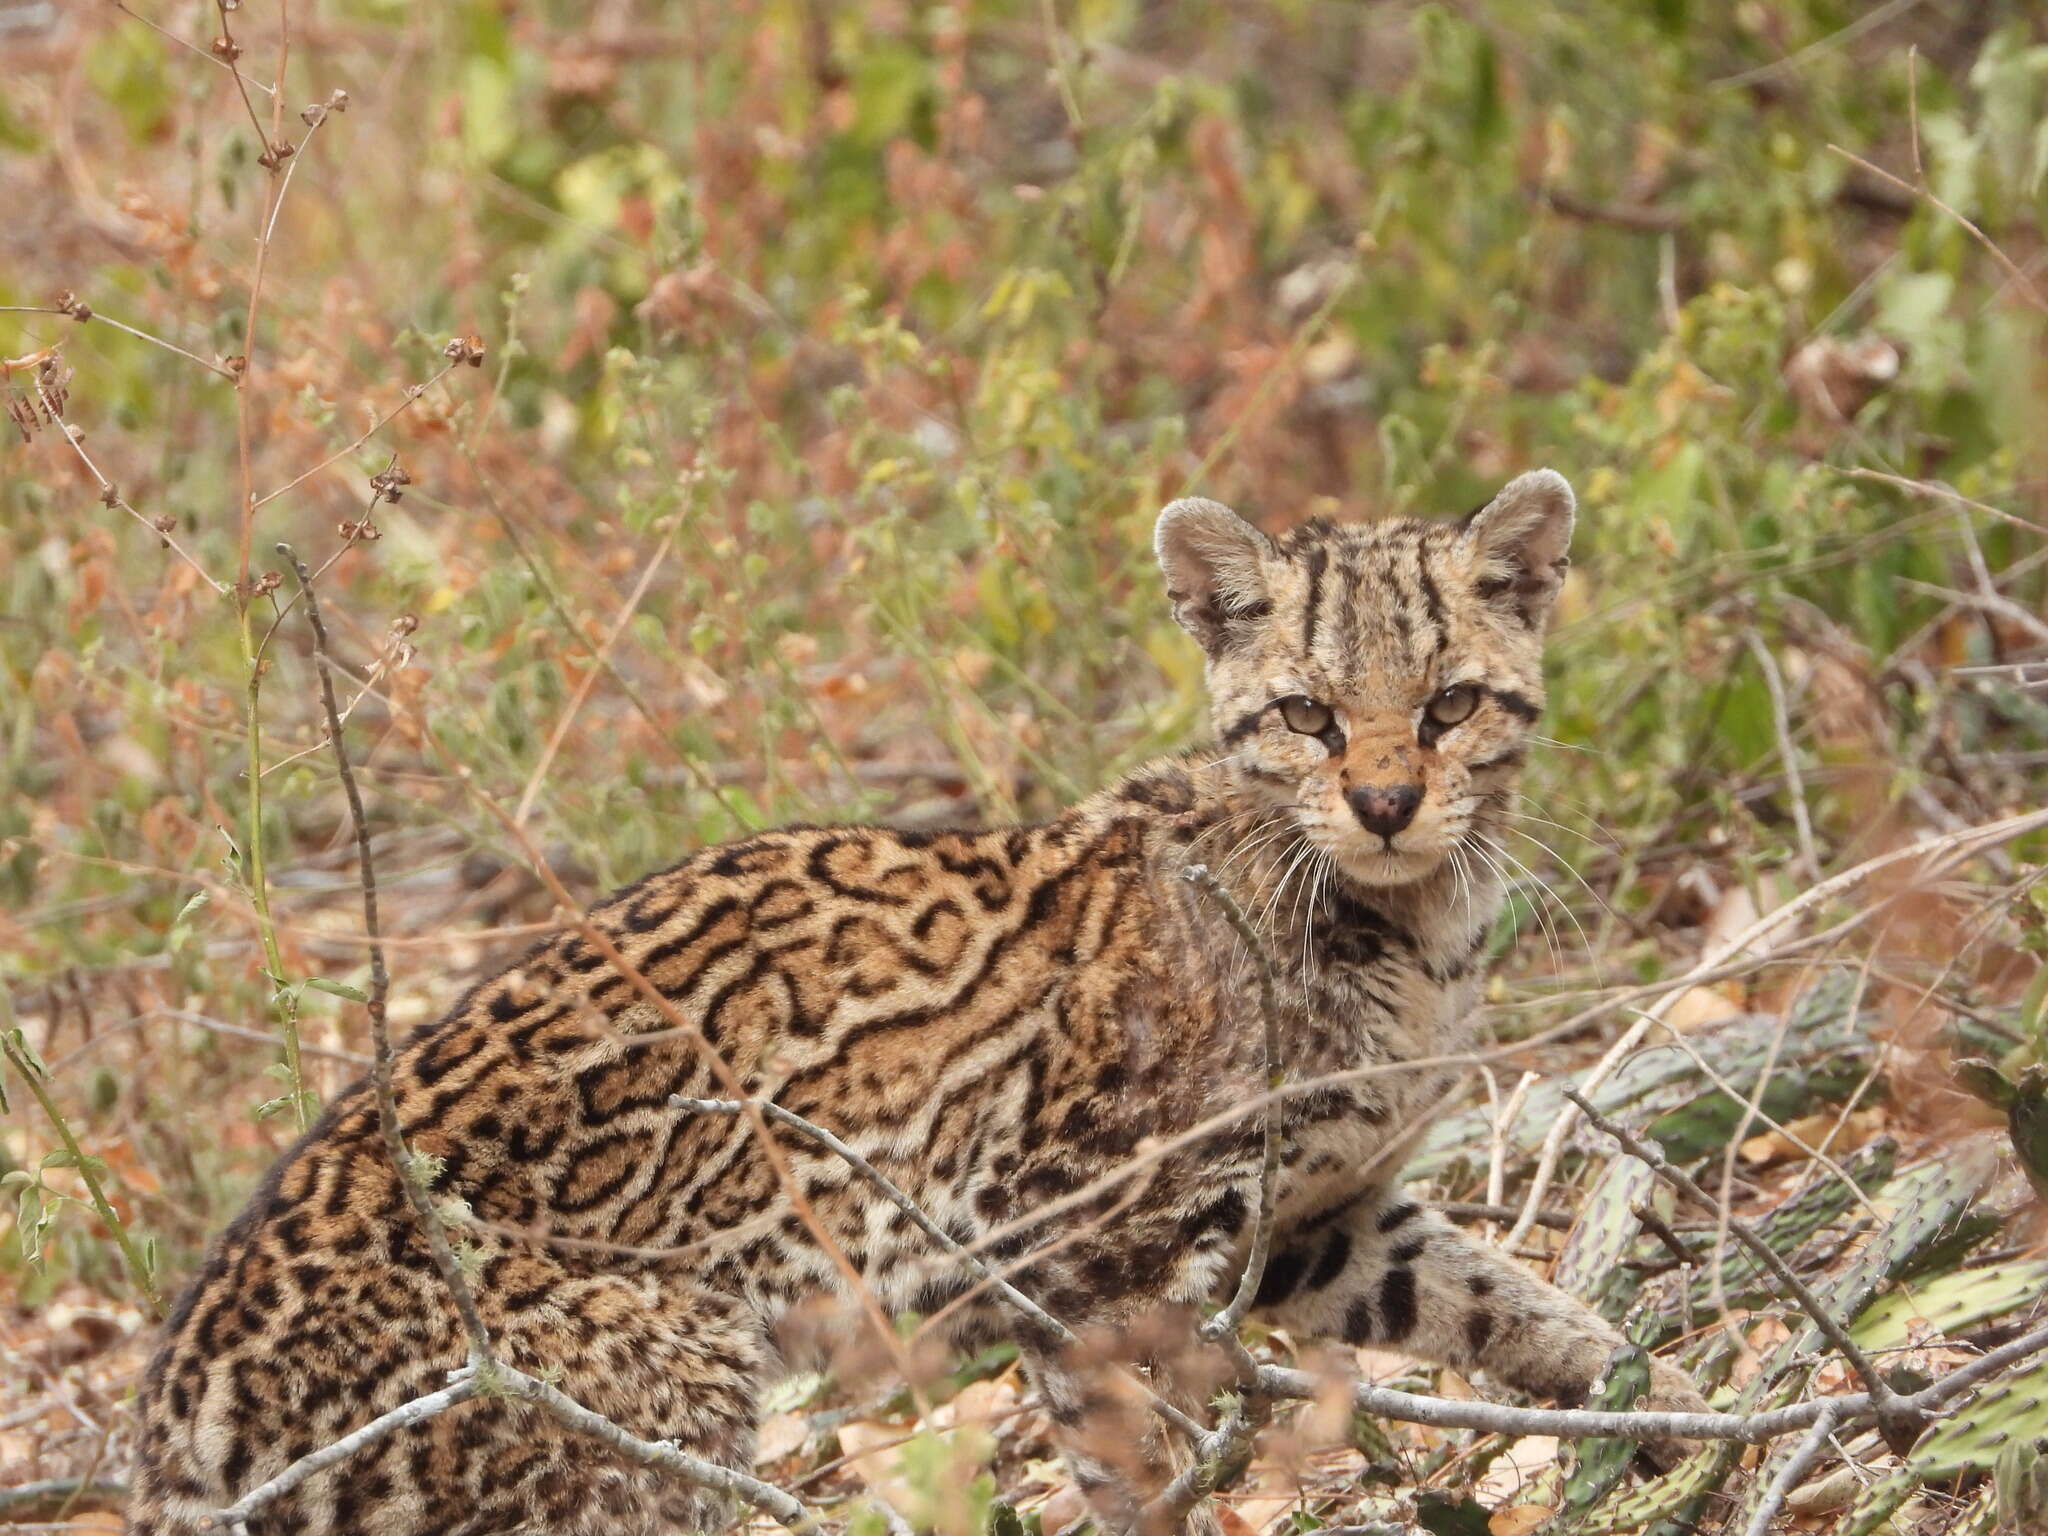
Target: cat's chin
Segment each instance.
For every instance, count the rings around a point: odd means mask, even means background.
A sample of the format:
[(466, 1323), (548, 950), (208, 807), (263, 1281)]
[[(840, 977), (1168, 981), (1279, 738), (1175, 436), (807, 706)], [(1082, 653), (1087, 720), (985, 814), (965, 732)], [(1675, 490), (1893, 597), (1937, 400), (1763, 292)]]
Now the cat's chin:
[(1363, 887), (1387, 887), (1411, 885), (1426, 878), (1442, 867), (1444, 861), (1441, 853), (1361, 848), (1332, 850), (1332, 855), (1340, 870), (1355, 883)]

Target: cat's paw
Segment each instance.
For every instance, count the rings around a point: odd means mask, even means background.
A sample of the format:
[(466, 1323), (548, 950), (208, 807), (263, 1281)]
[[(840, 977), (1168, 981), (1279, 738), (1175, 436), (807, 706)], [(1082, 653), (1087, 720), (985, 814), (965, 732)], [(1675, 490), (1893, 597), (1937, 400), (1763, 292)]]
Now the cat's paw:
[[(1653, 1359), (1649, 1391), (1634, 1404), (1637, 1411), (1660, 1413), (1711, 1413), (1715, 1411), (1685, 1372), (1663, 1361)], [(1701, 1448), (1701, 1441), (1681, 1438), (1660, 1438), (1642, 1442), (1639, 1451), (1640, 1457), (1659, 1473), (1667, 1472)]]

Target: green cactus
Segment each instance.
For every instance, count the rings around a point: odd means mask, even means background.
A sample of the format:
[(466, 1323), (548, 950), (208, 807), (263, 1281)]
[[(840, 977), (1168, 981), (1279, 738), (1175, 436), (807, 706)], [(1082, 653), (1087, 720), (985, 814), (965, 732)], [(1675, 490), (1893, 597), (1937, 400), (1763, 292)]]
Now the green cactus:
[(1726, 1442), (1704, 1448), (1664, 1475), (1608, 1498), (1598, 1510), (1582, 1518), (1575, 1530), (1575, 1536), (1613, 1536), (1618, 1533), (1639, 1531), (1654, 1522), (1669, 1521), (1699, 1502), (1712, 1497), (1739, 1464), (1743, 1445)]
[(2048, 1068), (2036, 1065), (2024, 1069), (2015, 1085), (2015, 1099), (2008, 1109), (2008, 1128), (2020, 1165), (2039, 1196), (2048, 1201)]
[[(1759, 1236), (1788, 1262), (1793, 1262), (1810, 1241), (1847, 1215), (1856, 1205), (1855, 1195), (1833, 1176), (1819, 1180), (1753, 1225)], [(1722, 1283), (1732, 1305), (1754, 1307), (1779, 1297), (1781, 1287), (1747, 1248), (1731, 1244), (1723, 1254)], [(1644, 1337), (1652, 1346), (1660, 1344), (1679, 1333), (1688, 1311), (1695, 1320), (1715, 1316), (1713, 1276), (1703, 1267), (1691, 1280), (1689, 1301), (1683, 1306), (1675, 1288), (1662, 1299)], [(1843, 1169), (1866, 1196), (1885, 1187), (1896, 1163), (1897, 1144), (1886, 1136), (1869, 1143), (1846, 1162)]]
[[(1787, 1019), (1776, 1060), (1791, 1089), (1765, 1105), (1776, 1117), (1807, 1112), (1816, 1097), (1832, 1102), (1845, 1097), (1868, 1071), (1876, 1048), (1862, 1020), (1848, 1012), (1852, 986), (1832, 976), (1809, 989)], [(1651, 1122), (1651, 1134), (1693, 1144), (1705, 1135), (1710, 1147), (1721, 1145), (1740, 1108), (1717, 1087), (1703, 1087), (1699, 1068), (1687, 1053), (1674, 1046), (1652, 1046), (1629, 1057), (1592, 1096), (1601, 1110)], [(1408, 1168), (1412, 1179), (1436, 1178), (1476, 1168), (1493, 1138), (1489, 1111), (1476, 1108), (1436, 1121)], [(1777, 1029), (1746, 1028), (1740, 1018), (1689, 1041), (1714, 1072), (1748, 1094), (1772, 1059), (1771, 1040)], [(1565, 1105), (1559, 1084), (1543, 1082), (1532, 1090), (1507, 1139), (1510, 1157), (1531, 1156)], [(1802, 1069), (1784, 1065), (1793, 1062), (1818, 1063)], [(1690, 1119), (1688, 1106), (1706, 1105)]]
[[(1595, 1509), (1626, 1474), (1638, 1448), (1638, 1442), (1627, 1439), (1584, 1440), (1576, 1449), (1576, 1463), (1563, 1488), (1560, 1516), (1549, 1527), (1560, 1532), (1575, 1528), (1577, 1519)], [(1588, 1397), (1587, 1407), (1622, 1412), (1634, 1406), (1650, 1384), (1651, 1364), (1648, 1354), (1635, 1344), (1625, 1344), (1614, 1352)]]
[(2013, 1441), (2002, 1450), (1994, 1467), (1993, 1488), (2000, 1519), (2015, 1532), (2025, 1531), (2027, 1521), (2048, 1518), (2048, 1451), (2041, 1443), (2020, 1438)]
[[(2048, 1482), (2048, 1464), (2041, 1459), (2040, 1444), (2048, 1439), (2048, 1369), (2024, 1370), (1997, 1382), (1961, 1407), (1945, 1413), (1921, 1440), (1906, 1463), (1867, 1490), (1843, 1517), (1837, 1536), (1868, 1536), (1926, 1481), (1951, 1479), (1968, 1472), (1982, 1472), (2010, 1464), (2009, 1484), (2017, 1495), (2029, 1494)], [(2044, 1505), (2014, 1506), (2032, 1516)]]
[(1914, 1285), (1910, 1290), (1883, 1296), (1866, 1310), (1851, 1329), (1852, 1336), (1866, 1349), (1886, 1349), (1905, 1345), (1911, 1337), (1913, 1324), (1925, 1323), (1944, 1336), (1957, 1334), (2036, 1301), (2048, 1288), (2048, 1260), (2026, 1260), (1941, 1275)]
[[(1965, 1147), (1953, 1155), (1912, 1170), (1886, 1187), (1885, 1199), (1896, 1210), (1893, 1218), (1843, 1269), (1815, 1288), (1818, 1299), (1837, 1318), (1854, 1320), (1877, 1298), (1887, 1283), (1908, 1272), (1921, 1255), (1950, 1236), (1971, 1213), (1972, 1202), (1997, 1165), (1996, 1153), (1981, 1143)], [(1766, 1360), (1765, 1378), (1790, 1366), (1796, 1357), (1826, 1348), (1824, 1337), (1809, 1319)]]
[(2016, 1087), (1995, 1062), (1985, 1058), (1969, 1057), (1955, 1060), (1952, 1065), (1952, 1073), (1960, 1088), (2000, 1111), (2009, 1111), (2018, 1096)]
[[(1643, 1228), (1633, 1209), (1638, 1203), (1654, 1200), (1661, 1188), (1653, 1171), (1633, 1157), (1609, 1160), (1581, 1207), (1579, 1222), (1570, 1234), (1552, 1275), (1553, 1282), (1568, 1292), (1583, 1298), (1611, 1322), (1618, 1322), (1641, 1287), (1641, 1272), (1622, 1263), (1636, 1247)], [(1668, 1193), (1661, 1202), (1669, 1211)]]

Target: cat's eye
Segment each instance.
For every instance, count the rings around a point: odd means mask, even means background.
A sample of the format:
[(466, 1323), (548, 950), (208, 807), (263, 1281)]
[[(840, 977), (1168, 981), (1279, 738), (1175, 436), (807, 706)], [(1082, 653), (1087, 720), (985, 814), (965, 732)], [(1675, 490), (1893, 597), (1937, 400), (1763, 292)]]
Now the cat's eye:
[(1275, 702), (1288, 728), (1300, 734), (1322, 737), (1334, 727), (1334, 715), (1329, 706), (1303, 695), (1289, 695)]
[(1460, 683), (1446, 687), (1433, 696), (1425, 707), (1425, 714), (1430, 722), (1440, 727), (1449, 727), (1461, 723), (1473, 714), (1479, 699), (1479, 690), (1474, 684)]

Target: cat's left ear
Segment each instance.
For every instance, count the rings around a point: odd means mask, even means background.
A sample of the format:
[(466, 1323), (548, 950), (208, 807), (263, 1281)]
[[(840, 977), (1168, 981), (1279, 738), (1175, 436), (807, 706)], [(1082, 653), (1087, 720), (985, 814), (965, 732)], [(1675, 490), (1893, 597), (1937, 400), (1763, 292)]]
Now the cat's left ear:
[(1511, 610), (1526, 626), (1537, 627), (1546, 616), (1569, 564), (1567, 553), (1575, 518), (1575, 497), (1565, 478), (1547, 467), (1517, 476), (1467, 521), (1464, 535), (1480, 566), (1479, 594)]

